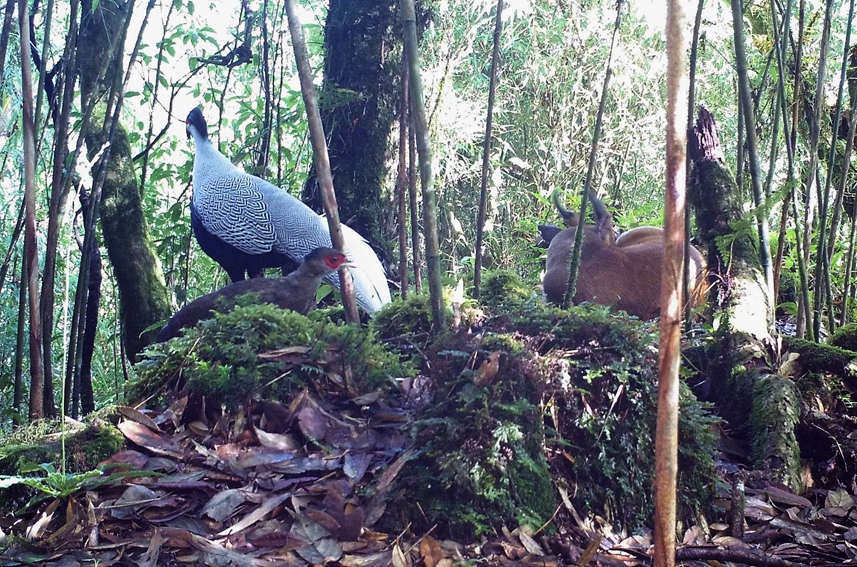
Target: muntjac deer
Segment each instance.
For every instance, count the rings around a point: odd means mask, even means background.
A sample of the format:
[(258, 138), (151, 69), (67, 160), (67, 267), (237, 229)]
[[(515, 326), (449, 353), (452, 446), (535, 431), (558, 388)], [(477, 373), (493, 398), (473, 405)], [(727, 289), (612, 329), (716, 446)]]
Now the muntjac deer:
[[(606, 305), (612, 305), (642, 319), (650, 319), (658, 316), (662, 267), (664, 256), (663, 229), (656, 227), (638, 227), (615, 238), (610, 216), (602, 202), (590, 191), (589, 197), (593, 206), (595, 223), (584, 225), (584, 239), (582, 245), (579, 272), (573, 301), (577, 303), (589, 301)], [(543, 288), (548, 301), (560, 304), (567, 288), (569, 257), (573, 248), (578, 215), (563, 208), (555, 195), (554, 200), (567, 228), (554, 235), (548, 248)], [(698, 282), (702, 281), (706, 264), (700, 252), (691, 246), (690, 250), (691, 272), (691, 289), (695, 291)], [(692, 292), (694, 303), (698, 303), (704, 294)]]

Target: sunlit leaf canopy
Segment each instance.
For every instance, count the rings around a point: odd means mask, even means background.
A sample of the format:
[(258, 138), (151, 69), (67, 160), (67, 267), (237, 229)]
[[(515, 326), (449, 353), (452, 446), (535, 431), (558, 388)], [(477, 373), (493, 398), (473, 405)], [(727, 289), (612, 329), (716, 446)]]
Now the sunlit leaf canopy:
[[(184, 118), (193, 106), (203, 106), (213, 138), (233, 161), (298, 195), (311, 162), (304, 111), (281, 1), (251, 2), (252, 18), (244, 17), (240, 2), (177, 1), (156, 3), (148, 22), (139, 59), (135, 61), (123, 111), (145, 200), (145, 213), (170, 292), (177, 305), (223, 284), (226, 277), (198, 248), (190, 235), (188, 213), (192, 148), (185, 135)], [(540, 253), (533, 246), (536, 222), (559, 222), (547, 199), (553, 190), (574, 191), (584, 176), (616, 9), (613, 1), (509, 0), (505, 4), (491, 162), (485, 260), (490, 267), (513, 268), (536, 284), (541, 268)], [(422, 39), (421, 56), (435, 161), (444, 271), (466, 274), (472, 262), (495, 1), (438, 0), (429, 3), (433, 15)], [(622, 25), (593, 183), (623, 228), (661, 222), (665, 101), (664, 6), (660, 1), (623, 3)], [(737, 136), (737, 114), (731, 19), (727, 2), (707, 2), (703, 11), (695, 87), (697, 102), (713, 110), (733, 170)], [(5, 254), (21, 208), (20, 73), (16, 32), (12, 34), (0, 102), (0, 238)], [(768, 3), (748, 3), (745, 14), (751, 81), (760, 93), (758, 120), (762, 147), (769, 145), (776, 65), (770, 66), (772, 35)], [(69, 199), (64, 210), (60, 241), (55, 339), (65, 344), (79, 252), (72, 230), (76, 199)], [(116, 344), (118, 321), (109, 265), (104, 293), (96, 376), (106, 381), (121, 365)], [(326, 2), (298, 2), (319, 86), (321, 82)], [(848, 3), (837, 3), (824, 94), (827, 105), (835, 99)], [(824, 4), (808, 1), (803, 66), (810, 77), (817, 65)], [(42, 112), (36, 182), (40, 206), (47, 200), (53, 127)], [(46, 44), (46, 69), (54, 68), (64, 49), (69, 6), (58, 2)], [(273, 101), (275, 131), (266, 170), (255, 169), (266, 97)], [(6, 285), (0, 291), (0, 310), (4, 321), (17, 321), (18, 287)], [(211, 63), (230, 54), (246, 40), (251, 49), (248, 61), (231, 67)], [(15, 335), (11, 330), (0, 338), (0, 361), (8, 368), (14, 357)], [(142, 21), (145, 4), (137, 1), (125, 49), (130, 54)], [(265, 94), (260, 74), (266, 39), (272, 90)], [(762, 167), (775, 170), (775, 187), (784, 182), (784, 151), (775, 164)], [(43, 45), (44, 14), (36, 13), (36, 44)], [(20, 269), (20, 246), (9, 254), (12, 274)], [(45, 209), (39, 206), (39, 232), (46, 231)], [(266, 9), (267, 39), (261, 35), (259, 22)], [(79, 163), (76, 169), (86, 184), (89, 167)], [(807, 148), (798, 147), (798, 160), (805, 159)], [(389, 164), (391, 188), (395, 169), (392, 157)], [(382, 245), (392, 250), (395, 235)]]

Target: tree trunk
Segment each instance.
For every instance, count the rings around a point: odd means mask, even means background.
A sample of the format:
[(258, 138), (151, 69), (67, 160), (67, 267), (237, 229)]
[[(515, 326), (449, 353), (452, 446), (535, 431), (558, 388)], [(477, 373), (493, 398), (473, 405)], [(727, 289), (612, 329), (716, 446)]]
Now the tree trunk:
[[(113, 267), (119, 293), (123, 340), (128, 357), (133, 360), (144, 347), (154, 341), (155, 330), (142, 334), (146, 328), (169, 317), (171, 310), (160, 264), (150, 244), (140, 193), (133, 165), (131, 149), (124, 128), (119, 125), (113, 136), (110, 158), (100, 206), (102, 232), (109, 259)], [(108, 92), (111, 85), (122, 83), (122, 49), (113, 54), (108, 47), (113, 36), (122, 33), (125, 15), (122, 11), (131, 9), (132, 2), (118, 5), (99, 3), (94, 15), (86, 5), (81, 28), (80, 57), (81, 85), (85, 101), (96, 92)], [(91, 156), (99, 151), (103, 143), (104, 108), (96, 112), (85, 134), (87, 147)], [(103, 77), (98, 76), (104, 57), (112, 58)]]
[(713, 285), (710, 299), (715, 311), (714, 317), (719, 321), (707, 371), (707, 396), (717, 404), (723, 417), (736, 429), (745, 433), (751, 442), (755, 468), (768, 472), (770, 477), (795, 489), (800, 487), (799, 450), (794, 432), (800, 409), (798, 392), (793, 382), (770, 371), (766, 361), (770, 339), (768, 324), (771, 307), (764, 275), (752, 230), (737, 231), (738, 222), (745, 216), (734, 179), (725, 165), (713, 117), (702, 108), (688, 145), (693, 167), (689, 197), (695, 208), (700, 238), (707, 247), (710, 281)]
[(22, 100), (23, 111), (22, 118), (22, 130), (24, 165), (24, 197), (26, 210), (25, 217), (25, 254), (29, 307), (29, 347), (31, 380), (30, 385), (30, 403), (29, 414), (32, 421), (45, 416), (44, 399), (44, 373), (42, 357), (42, 335), (38, 285), (39, 273), (39, 262), (37, 240), (35, 180), (36, 171), (34, 111), (33, 107), (34, 95), (31, 70), (28, 4), (26, 0), (19, 0), (19, 23), (21, 48)]
[[(324, 85), (319, 97), (324, 128), (328, 138), (328, 149), (341, 219), (373, 243), (383, 245), (393, 232), (394, 216), (391, 193), (385, 190), (390, 160), (390, 136), (398, 105), (401, 52), (393, 48), (401, 43), (396, 38), (397, 13), (395, 0), (331, 0), (325, 25), (325, 42)], [(308, 181), (305, 198), (315, 209), (320, 210), (321, 200), (314, 176)]]
[[(72, 400), (72, 417), (78, 419), (78, 407), (83, 415), (88, 415), (95, 410), (94, 394), (92, 386), (92, 364), (98, 320), (101, 295), (102, 273), (103, 262), (99, 247), (93, 245), (90, 255), (87, 302), (83, 321), (80, 344), (80, 352), (81, 360), (79, 372), (75, 372), (73, 383)], [(80, 197), (84, 219), (89, 208), (89, 196), (81, 188)], [(82, 238), (79, 243), (82, 251), (84, 249)]]

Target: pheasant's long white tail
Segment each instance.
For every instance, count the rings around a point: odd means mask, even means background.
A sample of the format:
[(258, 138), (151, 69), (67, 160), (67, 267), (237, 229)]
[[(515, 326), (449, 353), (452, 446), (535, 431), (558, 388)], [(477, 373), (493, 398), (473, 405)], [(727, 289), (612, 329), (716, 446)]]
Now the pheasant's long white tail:
[(375, 252), (361, 235), (346, 225), (342, 225), (343, 236), (345, 241), (345, 254), (356, 266), (349, 268), (353, 279), (356, 299), (361, 307), (368, 313), (372, 315), (385, 305), (391, 301), (389, 287), (384, 269)]

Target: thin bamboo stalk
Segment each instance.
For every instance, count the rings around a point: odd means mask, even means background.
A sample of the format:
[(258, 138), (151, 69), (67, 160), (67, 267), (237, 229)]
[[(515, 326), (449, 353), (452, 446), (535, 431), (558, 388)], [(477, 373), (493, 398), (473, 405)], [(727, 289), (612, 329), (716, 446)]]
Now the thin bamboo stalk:
[(485, 134), (483, 145), (483, 155), (481, 177), (480, 198), (477, 218), (476, 235), (476, 244), (474, 274), (474, 287), (473, 294), (474, 298), (479, 299), (480, 291), (483, 254), (484, 227), (486, 218), (487, 198), (487, 185), (491, 145), (493, 112), (496, 86), (497, 68), (499, 64), (499, 49), (502, 30), (502, 18), (503, 0), (497, 0), (491, 67)]
[(437, 221), (436, 192), (434, 188), (429, 135), (419, 63), (416, 29), (416, 20), (414, 0), (401, 0), (400, 8), (404, 29), (405, 53), (409, 63), (412, 106), (414, 116), (416, 145), (419, 153), (420, 175), (423, 199), (423, 213), (427, 268), (429, 284), (429, 293), (433, 324), (438, 331), (444, 324), (445, 314), (442, 290)]
[(593, 130), (593, 136), (590, 151), (587, 171), (582, 190), (579, 221), (575, 234), (575, 244), (569, 259), (569, 276), (567, 288), (561, 305), (566, 308), (570, 305), (575, 293), (576, 282), (578, 273), (580, 255), (583, 239), (583, 231), (589, 192), (597, 158), (597, 151), (606, 104), (612, 72), (613, 57), (618, 40), (621, 19), (623, 0), (618, 0), (616, 4), (616, 15), (601, 94), (600, 102), (595, 124)]
[(408, 94), (409, 88), (408, 67), (407, 62), (403, 56), (401, 72), (401, 94), (399, 120), (398, 161), (398, 169), (396, 195), (397, 201), (398, 225), (399, 263), (400, 294), (402, 299), (407, 298), (409, 281), (408, 277), (407, 250), (407, 219), (406, 194), (408, 183), (408, 165), (407, 161), (408, 143), (408, 117), (409, 99)]
[[(333, 246), (341, 251), (345, 249), (334, 189), (329, 157), (318, 105), (303, 31), (295, 10), (293, 0), (285, 0), (289, 28), (301, 85), (301, 90), (306, 110), (317, 178)], [(340, 269), (341, 292), (347, 321), (359, 325), (359, 319), (351, 275), (347, 269)]]
[[(733, 30), (740, 103), (744, 122), (748, 156), (748, 163), (750, 174), (752, 191), (756, 210), (756, 222), (759, 235), (759, 247), (760, 261), (764, 272), (769, 303), (773, 301), (773, 273), (771, 256), (767, 206), (763, 193), (762, 185), (761, 170), (758, 158), (758, 144), (756, 136), (756, 123), (747, 66), (747, 58), (744, 38), (743, 17), (740, 0), (732, 0)], [(773, 323), (773, 308), (768, 309), (769, 324)]]
[(685, 238), (684, 227), (687, 153), (687, 106), (686, 3), (681, 0), (667, 0), (667, 113), (666, 136), (664, 243), (665, 248), (660, 300), (659, 386), (656, 437), (655, 509), (654, 566), (659, 567), (673, 567), (675, 563), (676, 539), (676, 494), (678, 463), (679, 372), (681, 355), (682, 289)]

